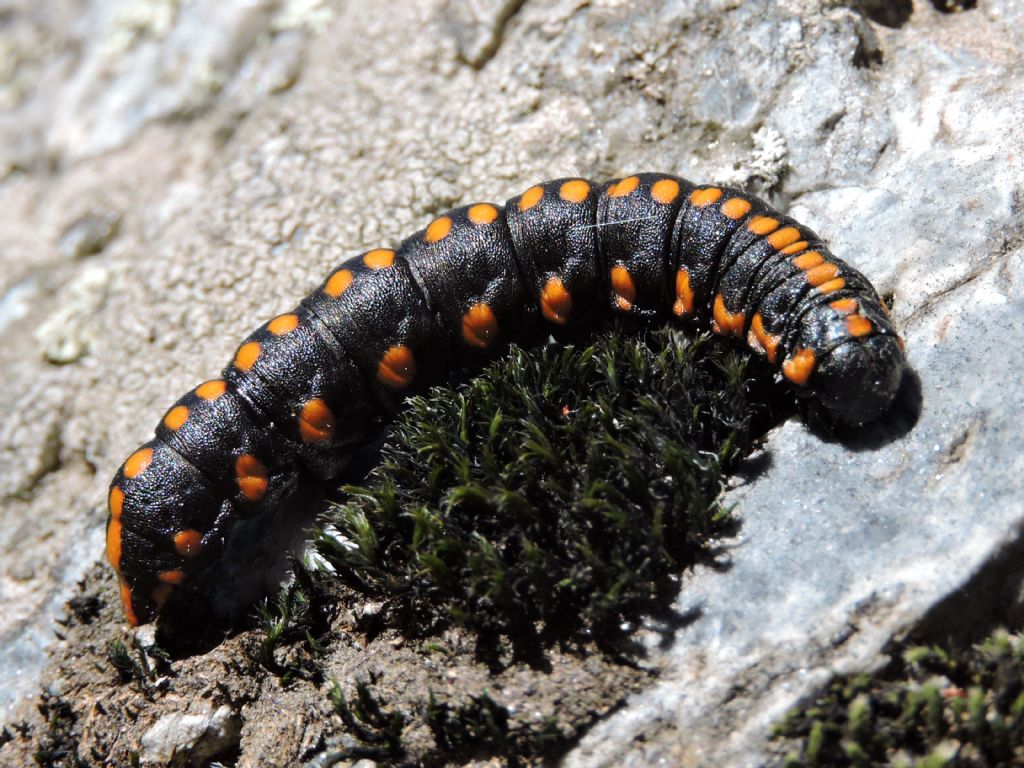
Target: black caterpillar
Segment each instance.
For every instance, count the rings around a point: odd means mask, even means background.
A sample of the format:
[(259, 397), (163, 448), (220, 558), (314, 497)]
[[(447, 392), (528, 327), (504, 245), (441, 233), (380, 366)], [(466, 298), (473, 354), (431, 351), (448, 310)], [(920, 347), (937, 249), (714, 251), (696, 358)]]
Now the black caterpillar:
[(221, 553), (234, 520), (273, 508), (304, 477), (331, 479), (407, 393), (435, 380), (453, 364), (470, 362), (536, 328), (583, 324), (608, 311), (647, 320), (667, 315), (710, 322), (716, 333), (742, 338), (804, 393), (815, 397), (841, 421), (859, 424), (876, 418), (891, 405), (905, 365), (902, 345), (875, 290), (861, 273), (832, 256), (814, 232), (774, 211), (762, 201), (735, 189), (696, 186), (678, 177), (647, 173), (599, 184), (575, 177), (535, 185), (503, 207), (482, 203), (447, 211), (395, 249), (375, 249), (345, 262), (293, 311), (273, 318), (243, 342), (221, 378), (205, 382), (179, 400), (164, 416), (153, 439), (130, 456), (113, 479), (108, 498), (107, 555), (118, 575), (125, 614), (132, 625), (152, 620), (175, 588)]

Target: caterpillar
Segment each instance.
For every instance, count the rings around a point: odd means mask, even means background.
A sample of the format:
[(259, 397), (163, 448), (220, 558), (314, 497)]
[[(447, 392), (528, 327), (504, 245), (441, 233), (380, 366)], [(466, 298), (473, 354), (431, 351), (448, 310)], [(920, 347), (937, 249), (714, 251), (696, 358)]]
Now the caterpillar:
[(481, 360), (503, 344), (533, 331), (583, 325), (602, 315), (615, 314), (647, 321), (668, 316), (710, 325), (717, 334), (737, 337), (770, 363), (802, 395), (816, 398), (838, 421), (861, 425), (885, 413), (895, 397), (905, 364), (903, 346), (876, 291), (861, 273), (833, 256), (814, 232), (738, 189), (694, 184), (670, 174), (642, 173), (600, 184), (577, 177), (536, 184), (503, 206), (482, 202), (444, 212), (394, 249), (376, 248), (342, 263), (294, 310), (274, 317), (243, 341), (221, 377), (202, 383), (167, 410), (150, 441), (128, 456), (109, 487), (106, 552), (118, 577), (125, 616), (132, 626), (154, 620), (172, 591), (220, 555), (235, 520), (274, 509), (299, 483), (336, 477), (352, 453), (408, 393), (436, 380), (449, 367)]

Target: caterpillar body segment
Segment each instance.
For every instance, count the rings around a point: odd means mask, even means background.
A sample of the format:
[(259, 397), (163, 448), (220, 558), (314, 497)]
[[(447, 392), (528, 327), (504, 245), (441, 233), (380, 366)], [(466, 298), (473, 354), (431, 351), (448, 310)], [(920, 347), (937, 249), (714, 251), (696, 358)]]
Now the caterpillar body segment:
[(604, 309), (602, 302), (607, 279), (597, 256), (597, 211), (599, 190), (592, 182), (582, 179), (559, 179), (534, 186), (508, 202), (505, 212), (513, 244), (532, 304), (537, 304), (544, 322), (553, 327), (585, 323)]
[(497, 345), (500, 340), (510, 341), (534, 323), (537, 309), (520, 268), (504, 208), (490, 203), (480, 203), (452, 210), (435, 219), (422, 231), (405, 240), (399, 249), (399, 257), (406, 262), (432, 310), (437, 313), (443, 340), (438, 347), (447, 358), (459, 360), (470, 359)]
[(668, 174), (642, 173), (601, 184), (575, 177), (535, 185), (502, 206), (483, 202), (445, 212), (395, 248), (377, 248), (341, 263), (297, 308), (274, 317), (243, 341), (222, 375), (195, 388), (166, 411), (153, 439), (130, 456), (115, 475), (108, 498), (107, 555), (118, 576), (126, 618), (133, 625), (153, 620), (172, 590), (221, 554), (234, 520), (275, 508), (302, 483), (335, 477), (356, 448), (374, 434), (407, 394), (439, 379), (453, 364), (477, 361), (538, 329), (585, 325), (599, 315), (617, 314), (644, 320), (673, 317), (710, 325), (718, 334), (734, 337), (770, 362), (802, 395), (815, 397), (840, 420), (860, 424), (882, 415), (895, 396), (905, 366), (902, 345), (875, 290), (859, 272), (832, 256), (817, 234), (741, 190), (698, 185)]
[(672, 230), (684, 199), (683, 180), (646, 172), (602, 185), (599, 204), (598, 254), (608, 276), (610, 290), (609, 299), (612, 312), (648, 319), (664, 314), (670, 303), (668, 271)]

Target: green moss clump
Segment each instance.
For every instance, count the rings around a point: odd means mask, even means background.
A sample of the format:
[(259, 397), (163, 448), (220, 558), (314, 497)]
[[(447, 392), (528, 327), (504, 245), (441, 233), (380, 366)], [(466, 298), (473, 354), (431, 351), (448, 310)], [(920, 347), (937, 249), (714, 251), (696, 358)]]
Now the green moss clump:
[(328, 613), (320, 588), (303, 565), (297, 562), (293, 564), (294, 581), (282, 588), (273, 600), (266, 598), (256, 606), (256, 616), (262, 634), (253, 654), (254, 658), (266, 669), (280, 679), (282, 685), (287, 685), (298, 678), (318, 682), (322, 679), (318, 659), (324, 651), (321, 640), (329, 629)]
[(793, 711), (776, 731), (787, 755), (781, 762), (787, 766), (856, 766), (883, 765), (929, 768), (941, 766), (1014, 766), (1024, 764), (1024, 646), (1019, 635), (998, 631), (976, 646), (966, 649), (919, 646), (906, 648), (884, 671), (874, 676), (837, 677), (812, 705)]
[(618, 328), (588, 346), (549, 346), (529, 351), (516, 348), (465, 386), (434, 388), (426, 397), (413, 398), (401, 416), (366, 487), (345, 487), (351, 499), (330, 511), (317, 538), (319, 552), (350, 587), (385, 604), (384, 620), (407, 634), (425, 635), (457, 623), (477, 634), (479, 649), (492, 654), (505, 639), (520, 654), (533, 654), (555, 641), (591, 638), (609, 648), (621, 635), (622, 622), (664, 608), (677, 589), (675, 575), (708, 554), (708, 541), (728, 523), (730, 514), (715, 503), (727, 469), (749, 448), (753, 407), (747, 396), (746, 358), (710, 336), (688, 341), (667, 332), (652, 332), (638, 338)]
[(332, 682), (329, 694), (335, 713), (339, 715), (347, 730), (357, 741), (338, 753), (339, 758), (343, 756), (354, 759), (365, 758), (395, 762), (405, 754), (402, 738), (407, 719), (406, 715), (399, 711), (385, 711), (380, 700), (372, 693), (368, 684), (364, 682), (357, 682), (355, 696), (348, 702), (337, 680)]

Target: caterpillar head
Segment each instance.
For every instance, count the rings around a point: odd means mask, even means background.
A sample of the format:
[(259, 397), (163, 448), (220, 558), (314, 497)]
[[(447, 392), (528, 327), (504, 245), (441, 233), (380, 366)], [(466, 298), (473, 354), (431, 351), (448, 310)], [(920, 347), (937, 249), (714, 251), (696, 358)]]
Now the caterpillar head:
[(904, 371), (905, 359), (902, 343), (897, 335), (880, 333), (865, 339), (851, 339), (834, 348), (819, 361), (809, 384), (811, 390), (831, 413), (841, 421), (853, 425), (861, 425), (877, 419), (889, 410), (899, 389)]

